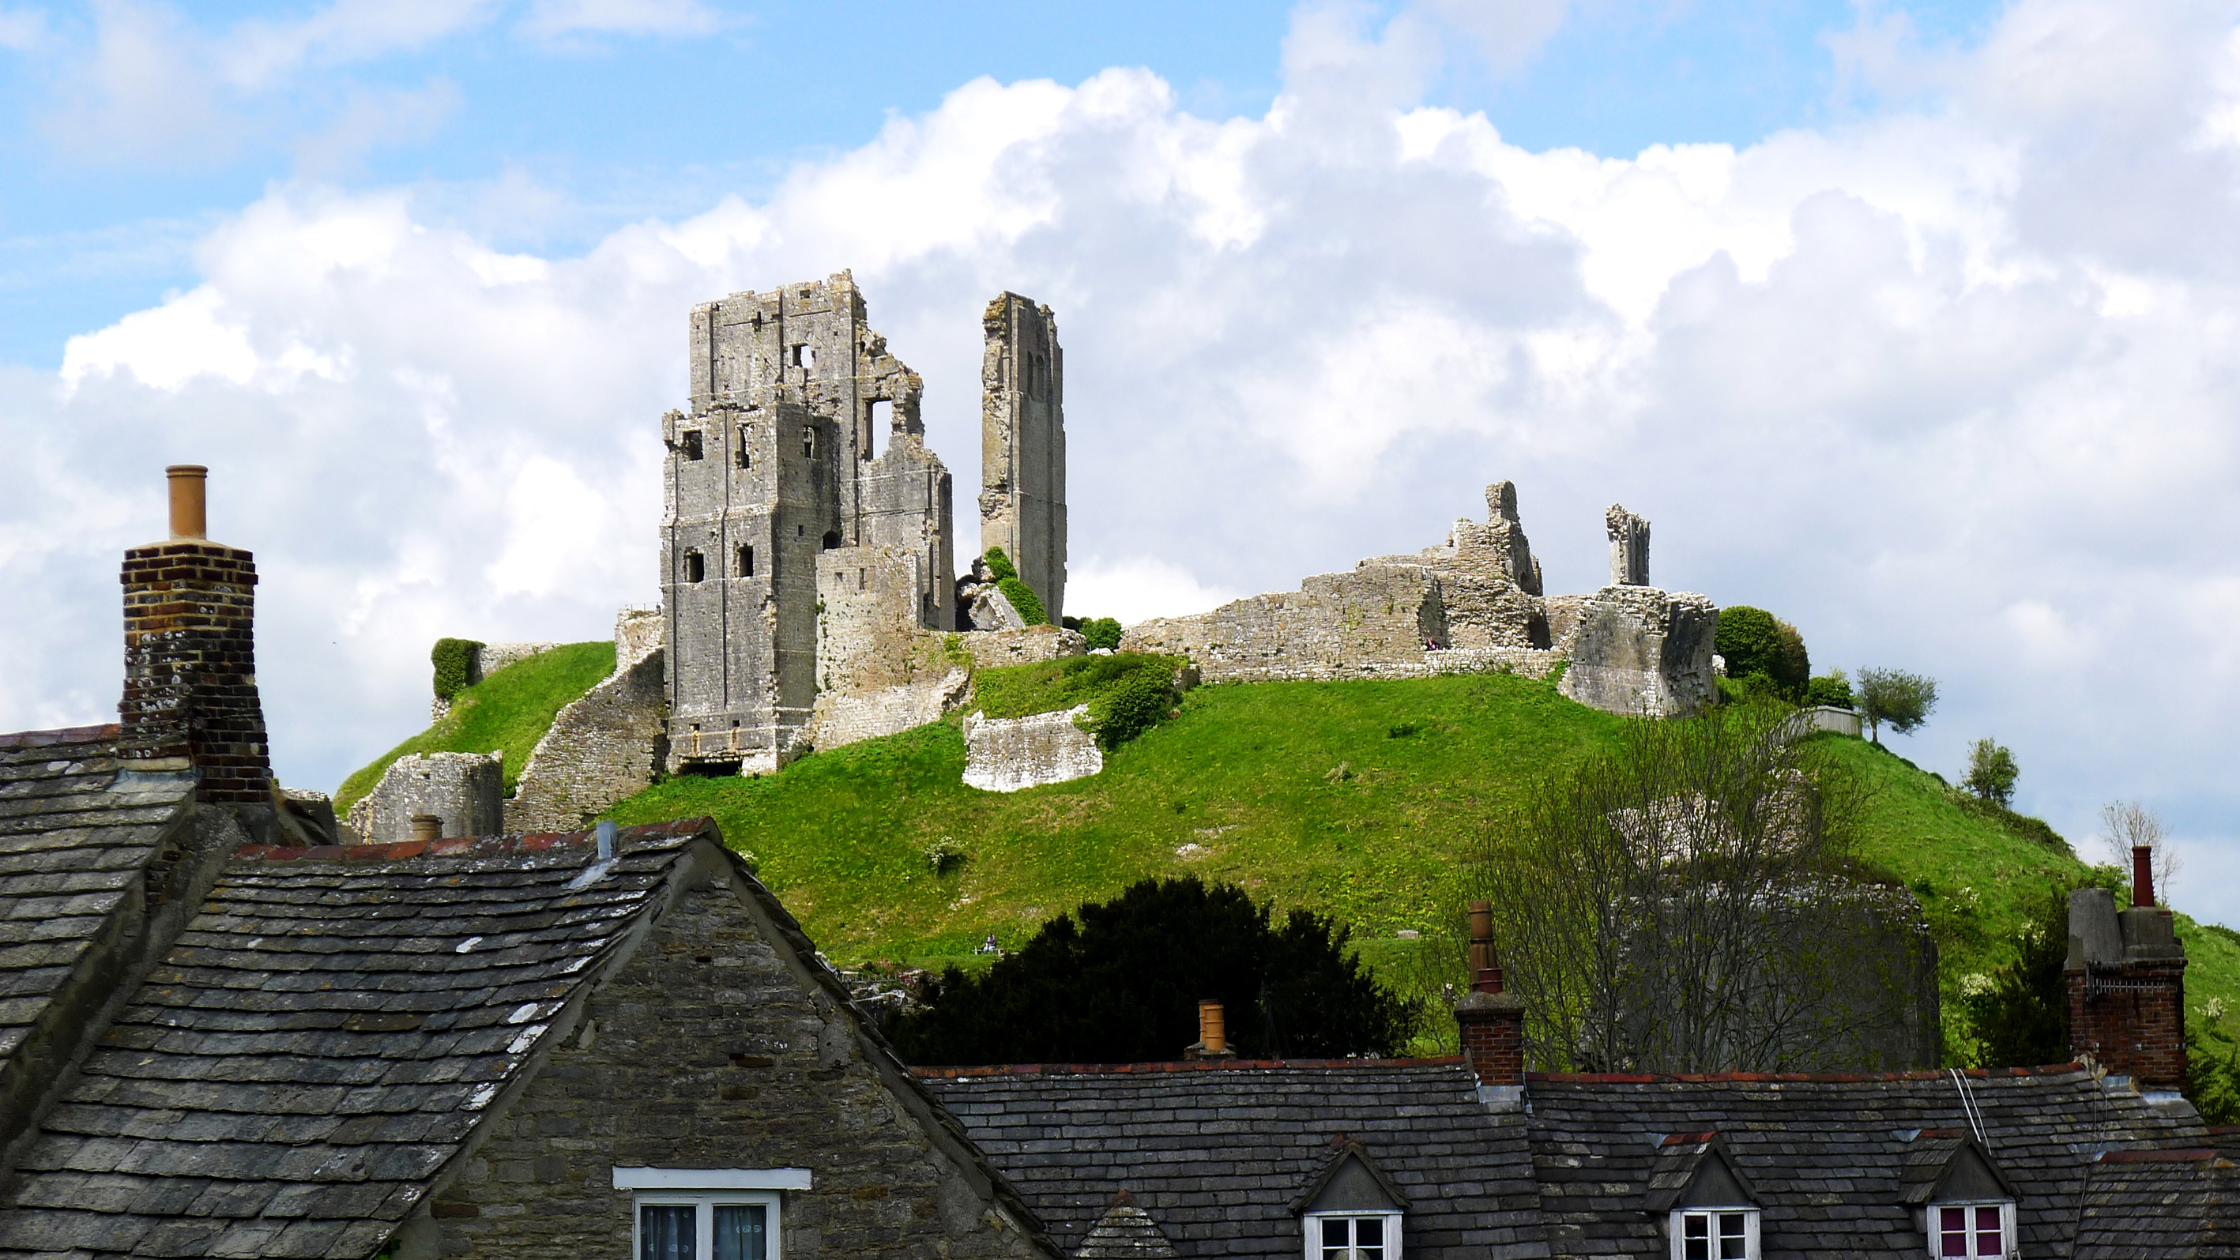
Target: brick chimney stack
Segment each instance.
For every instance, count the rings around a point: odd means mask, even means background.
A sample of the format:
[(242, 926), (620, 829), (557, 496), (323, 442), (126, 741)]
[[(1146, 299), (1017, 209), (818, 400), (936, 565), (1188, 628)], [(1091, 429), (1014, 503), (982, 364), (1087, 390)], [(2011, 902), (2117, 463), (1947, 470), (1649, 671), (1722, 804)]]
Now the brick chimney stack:
[(2173, 912), (2154, 903), (2150, 847), (2135, 845), (2132, 907), (2118, 914), (2107, 889), (2081, 889), (2070, 894), (2069, 954), (2065, 969), (2073, 1055), (2090, 1056), (2112, 1074), (2128, 1075), (2144, 1093), (2174, 1093), (2182, 1087), (2185, 1073), (2183, 973), (2187, 963), (2182, 945), (2175, 938)]
[(1463, 1054), (1479, 1081), (1479, 1097), (1501, 1111), (1521, 1107), (1524, 1082), (1523, 1004), (1520, 998), (1503, 992), (1503, 977), (1493, 943), (1491, 902), (1472, 901), (1469, 912), (1471, 938), (1468, 961), (1472, 987), (1454, 1005)]
[(170, 491), (170, 539), (127, 550), (121, 573), (124, 597), (125, 681), (120, 707), (120, 756), (146, 770), (193, 770), (198, 774), (197, 800), (211, 804), (271, 806), (271, 777), (265, 727), (255, 681), (253, 634), (255, 571), (252, 553), (208, 541), (204, 466), (178, 464), (167, 469)]

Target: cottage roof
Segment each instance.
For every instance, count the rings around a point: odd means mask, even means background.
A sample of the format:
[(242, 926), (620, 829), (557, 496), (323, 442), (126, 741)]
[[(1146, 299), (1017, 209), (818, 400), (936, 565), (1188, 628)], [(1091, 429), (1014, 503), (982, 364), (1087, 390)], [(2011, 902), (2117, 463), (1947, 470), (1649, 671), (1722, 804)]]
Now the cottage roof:
[(698, 820), (622, 829), (613, 860), (595, 863), (586, 833), (316, 849), (240, 848), (197, 914), (106, 1031), (25, 1151), (0, 1209), (0, 1254), (327, 1256), (370, 1254), (420, 1201), (481, 1118), (523, 1077), (562, 1008), (590, 986), (633, 929), (660, 907), (686, 845), (714, 827)]
[(1517, 1116), (1497, 1116), (1476, 1098), (1476, 1080), (1458, 1060), (1271, 1062), (1201, 1060), (1187, 1063), (1090, 1067), (1026, 1066), (918, 1071), (1069, 1253), (1075, 1252), (1118, 1192), (1127, 1191), (1182, 1255), (1297, 1255), (1300, 1233), (1290, 1202), (1331, 1165), (1332, 1148), (1356, 1142), (1409, 1205), (1408, 1255), (1426, 1260), (1547, 1255), (1536, 1228), (1538, 1214), (1523, 1124)]

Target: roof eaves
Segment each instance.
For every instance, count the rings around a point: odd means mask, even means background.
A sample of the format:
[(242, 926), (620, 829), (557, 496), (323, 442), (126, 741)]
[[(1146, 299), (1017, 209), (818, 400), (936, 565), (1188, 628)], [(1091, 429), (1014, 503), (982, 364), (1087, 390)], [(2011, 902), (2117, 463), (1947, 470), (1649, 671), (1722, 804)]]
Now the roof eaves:
[(1349, 1137), (1340, 1137), (1332, 1140), (1330, 1151), (1319, 1166), (1308, 1178), (1301, 1191), (1291, 1199), (1287, 1206), (1292, 1215), (1303, 1213), (1315, 1200), (1347, 1160), (1357, 1160), (1378, 1184), (1391, 1202), (1402, 1210), (1409, 1208), (1408, 1200), (1369, 1153), (1363, 1143)]

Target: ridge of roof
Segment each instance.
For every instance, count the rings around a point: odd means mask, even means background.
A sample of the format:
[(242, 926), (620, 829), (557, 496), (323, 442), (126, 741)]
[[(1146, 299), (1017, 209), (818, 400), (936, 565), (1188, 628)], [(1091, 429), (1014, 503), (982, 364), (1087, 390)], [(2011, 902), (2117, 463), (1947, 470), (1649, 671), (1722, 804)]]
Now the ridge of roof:
[(121, 731), (117, 723), (110, 724), (5, 733), (0, 733), (0, 749), (16, 749), (68, 744), (95, 743), (119, 738)]
[[(1526, 1072), (1526, 1082), (1543, 1084), (1764, 1083), (1861, 1083), (1948, 1080), (1955, 1068), (1874, 1073), (1805, 1072), (1789, 1073), (1735, 1072), (1677, 1073), (1567, 1073)], [(1961, 1076), (1978, 1080), (2082, 1073), (2090, 1070), (2080, 1062), (2062, 1064), (1998, 1069), (1959, 1069)]]
[(1072, 1063), (1026, 1063), (941, 1067), (910, 1067), (911, 1073), (921, 1079), (949, 1079), (1018, 1076), (1135, 1075), (1220, 1071), (1288, 1069), (1322, 1070), (1355, 1068), (1392, 1069), (1456, 1066), (1467, 1062), (1460, 1056), (1383, 1059), (1355, 1058), (1330, 1059), (1194, 1060), (1094, 1064)]
[[(489, 857), (595, 846), (596, 831), (588, 829), (580, 831), (513, 833), (376, 844), (301, 847), (251, 844), (239, 846), (234, 856), (238, 860), (320, 862), (380, 862), (405, 860), (416, 857)], [(713, 821), (707, 817), (698, 817), (617, 828), (617, 841), (663, 839), (696, 835)]]

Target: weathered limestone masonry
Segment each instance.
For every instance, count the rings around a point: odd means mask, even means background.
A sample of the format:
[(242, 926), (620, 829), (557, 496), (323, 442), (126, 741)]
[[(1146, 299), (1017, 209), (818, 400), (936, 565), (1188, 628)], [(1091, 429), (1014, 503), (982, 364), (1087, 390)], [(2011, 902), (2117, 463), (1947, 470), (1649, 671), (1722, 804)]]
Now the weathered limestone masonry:
[(981, 551), (1000, 546), (1013, 562), (1022, 581), (1036, 593), (1053, 624), (1062, 616), (1067, 562), (1066, 456), (1063, 417), (1063, 358), (1051, 309), (1007, 291), (990, 302), (984, 315), (982, 476), (980, 541)]
[(1102, 771), (1102, 754), (1093, 736), (1075, 723), (1089, 710), (1085, 704), (1066, 711), (1037, 714), (1015, 719), (987, 719), (977, 712), (967, 715), (962, 726), (969, 756), (962, 780), (968, 785), (988, 791), (1007, 792), (1091, 776)]
[(1646, 586), (1611, 585), (1582, 601), (1578, 624), (1567, 647), (1570, 663), (1558, 687), (1565, 696), (1606, 712), (1648, 717), (1689, 717), (1717, 694), (1711, 659), (1719, 610), (1708, 598), (1698, 594), (1674, 594)]
[(1624, 509), (1621, 505), (1614, 504), (1606, 511), (1606, 526), (1610, 549), (1612, 585), (1649, 586), (1649, 558), (1650, 524), (1647, 519)]
[(914, 625), (945, 628), (953, 618), (952, 494), (948, 472), (923, 443), (920, 378), (886, 350), (884, 338), (866, 326), (864, 301), (846, 272), (825, 281), (739, 294), (694, 308), (690, 323), (692, 410), (663, 418), (668, 470), (663, 556), (671, 770), (694, 764), (768, 771), (791, 759), (818, 687), (819, 556), (842, 549), (857, 552), (852, 567), (896, 585)]
[(415, 815), (434, 815), (442, 820), (440, 835), (450, 837), (495, 834), (505, 829), (502, 753), (485, 754), (441, 752), (403, 755), (392, 763), (374, 789), (350, 807), (347, 822), (363, 844), (405, 843), (414, 839), (412, 820)]
[(811, 973), (813, 947), (730, 871), (711, 871), (687, 885), (618, 971), (600, 985), (569, 1036), (505, 1112), (486, 1123), (490, 1133), (432, 1205), (447, 1257), (566, 1258), (633, 1253), (631, 1192), (614, 1188), (614, 1168), (798, 1168), (809, 1172), (812, 1192), (787, 1194), (773, 1253), (793, 1257), (893, 1257), (897, 1260), (1028, 1260), (1051, 1255), (1013, 1199), (987, 1176), (946, 1115), (878, 1042), (833, 977)]
[(199, 771), (196, 800), (213, 804), (270, 806), (272, 781), (265, 729), (255, 678), (253, 620), (256, 573), (251, 552), (207, 541), (203, 466), (177, 465), (166, 470), (171, 484), (171, 539), (126, 551), (120, 576), (124, 593), (125, 667), (119, 755), (129, 767)]
[(549, 731), (538, 742), (518, 778), (514, 797), (503, 804), (505, 832), (562, 831), (585, 827), (609, 806), (651, 786), (665, 759), (664, 659), (658, 635), (660, 615), (647, 610), (623, 609), (618, 614), (615, 636), (617, 668), (611, 676), (559, 711)]

